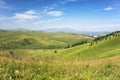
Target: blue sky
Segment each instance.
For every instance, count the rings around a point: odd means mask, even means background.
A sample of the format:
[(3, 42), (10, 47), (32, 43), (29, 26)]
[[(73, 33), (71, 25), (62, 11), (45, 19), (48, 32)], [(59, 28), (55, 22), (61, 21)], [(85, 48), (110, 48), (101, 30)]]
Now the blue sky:
[(28, 29), (35, 30), (54, 29), (72, 29), (80, 31), (109, 31), (120, 30), (120, 0), (0, 0), (0, 29)]

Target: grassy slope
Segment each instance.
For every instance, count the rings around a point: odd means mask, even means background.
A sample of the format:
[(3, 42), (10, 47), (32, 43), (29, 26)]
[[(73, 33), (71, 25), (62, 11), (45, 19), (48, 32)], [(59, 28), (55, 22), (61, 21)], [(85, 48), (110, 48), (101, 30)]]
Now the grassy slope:
[(42, 50), (18, 50), (20, 49), (13, 50), (13, 54), (14, 52), (15, 56), (9, 56), (11, 55), (7, 52), (9, 51), (0, 51), (0, 79), (5, 80), (48, 80), (120, 80), (120, 42), (119, 44), (120, 38), (118, 37), (114, 37), (114, 38), (98, 42), (98, 44), (94, 44), (93, 46), (89, 46), (89, 44), (82, 45), (67, 49), (62, 50), (58, 50), (57, 49), (58, 53), (54, 53), (54, 50), (50, 49)]
[[(87, 36), (77, 35), (69, 33), (47, 33), (43, 32), (31, 31), (0, 31), (0, 45), (10, 45), (12, 49), (12, 46), (16, 48), (21, 48), (21, 49), (25, 48), (29, 49), (36, 48), (63, 48), (69, 45), (69, 44), (73, 44), (77, 42), (79, 42), (83, 40), (89, 40), (93, 39)], [(26, 39), (28, 42), (27, 44), (25, 41)]]
[[(54, 58), (54, 55), (57, 55), (52, 51), (54, 50), (14, 50), (15, 56), (16, 57), (11, 56), (10, 58), (7, 54), (9, 53), (6, 51), (1, 51), (0, 60), (0, 79), (3, 80), (40, 80), (119, 80), (120, 78), (120, 56), (116, 57), (106, 58), (95, 60), (90, 60), (84, 61), (72, 59), (73, 60), (63, 60)], [(4, 55), (5, 54), (7, 55)]]
[(110, 57), (118, 55), (120, 55), (120, 44), (119, 40), (120, 42), (120, 37), (118, 36), (116, 37), (111, 37), (112, 39), (103, 40), (98, 42), (97, 45), (95, 42), (93, 46), (88, 46), (91, 44), (87, 44), (71, 48), (64, 50), (60, 52), (60, 56), (66, 59), (67, 58), (85, 59), (85, 60), (88, 59), (94, 59), (103, 58)]

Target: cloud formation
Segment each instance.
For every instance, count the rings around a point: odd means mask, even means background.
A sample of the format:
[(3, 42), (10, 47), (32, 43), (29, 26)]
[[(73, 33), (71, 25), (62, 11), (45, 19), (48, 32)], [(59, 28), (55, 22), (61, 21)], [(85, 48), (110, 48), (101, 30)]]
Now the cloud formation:
[(65, 14), (61, 11), (50, 11), (46, 12), (46, 13), (51, 16), (58, 17), (63, 15)]
[(37, 14), (38, 13), (33, 10), (28, 10), (30, 11), (27, 11), (23, 13), (17, 13), (11, 18), (17, 20), (17, 22), (26, 22), (27, 20), (31, 20), (37, 18), (38, 18)]
[(114, 10), (116, 8), (114, 8), (110, 6), (103, 9), (106, 11)]

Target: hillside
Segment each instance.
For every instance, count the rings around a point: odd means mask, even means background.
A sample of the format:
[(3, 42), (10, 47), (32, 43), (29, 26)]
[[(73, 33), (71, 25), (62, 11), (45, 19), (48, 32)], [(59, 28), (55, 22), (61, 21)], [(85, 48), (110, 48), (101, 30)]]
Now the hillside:
[(104, 58), (111, 57), (115, 56), (120, 55), (120, 32), (119, 32), (117, 33), (115, 34), (117, 35), (111, 34), (109, 34), (105, 36), (101, 37), (101, 39), (97, 41), (95, 41), (97, 38), (93, 40), (92, 45), (90, 43), (78, 46), (72, 48), (66, 49), (60, 52), (60, 56), (63, 57), (64, 57), (64, 59), (68, 58), (67, 59), (71, 58), (76, 59), (80, 59), (84, 60), (91, 59), (95, 59)]
[[(120, 80), (120, 37), (120, 33), (117, 33), (117, 35), (112, 35), (114, 34), (104, 36), (94, 39), (93, 42), (84, 44), (73, 47), (71, 47), (66, 49), (36, 49), (38, 50), (32, 49), (28, 49), (0, 50), (0, 80)], [(60, 34), (59, 33), (59, 38), (64, 37), (66, 37)], [(58, 39), (58, 34), (54, 34), (55, 37), (56, 35)]]
[(92, 40), (92, 38), (87, 36), (80, 35), (69, 33), (50, 33), (38, 31), (0, 31), (0, 49), (51, 49), (64, 48), (68, 46), (69, 45), (71, 45), (82, 41), (86, 41), (88, 42)]

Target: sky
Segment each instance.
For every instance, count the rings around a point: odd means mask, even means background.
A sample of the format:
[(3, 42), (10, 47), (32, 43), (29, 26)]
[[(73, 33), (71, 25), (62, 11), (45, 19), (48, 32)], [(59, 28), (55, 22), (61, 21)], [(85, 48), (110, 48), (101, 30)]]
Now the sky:
[(71, 29), (81, 31), (111, 31), (120, 30), (120, 0), (0, 0), (0, 29), (22, 29), (37, 30), (56, 29)]

